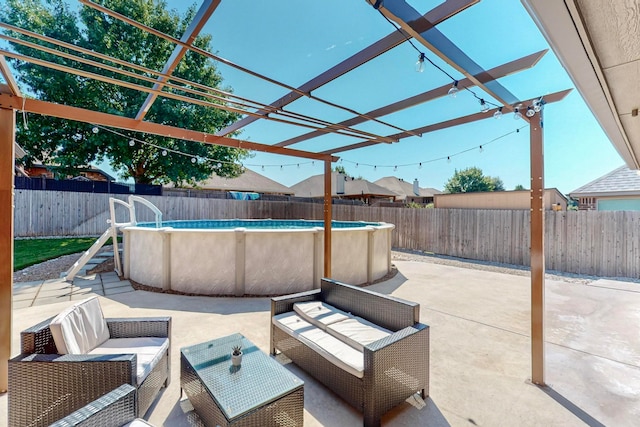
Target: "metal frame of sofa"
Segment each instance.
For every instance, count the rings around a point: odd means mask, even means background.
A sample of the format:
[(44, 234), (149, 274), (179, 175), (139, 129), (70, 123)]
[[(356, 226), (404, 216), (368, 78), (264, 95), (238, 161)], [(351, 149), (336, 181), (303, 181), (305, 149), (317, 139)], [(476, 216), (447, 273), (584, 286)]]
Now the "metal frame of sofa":
[(270, 349), (271, 354), (275, 355), (278, 350), (311, 375), (362, 413), (364, 426), (379, 426), (382, 415), (419, 391), (424, 400), (428, 395), (429, 387), (429, 327), (419, 322), (419, 304), (327, 279), (322, 279), (320, 289), (271, 299), (271, 316), (293, 311), (293, 303), (307, 301), (320, 301), (364, 319), (395, 332), (390, 336), (364, 346), (364, 377), (359, 378), (336, 366), (305, 344), (283, 331), (272, 323)]
[[(129, 384), (136, 388), (135, 398), (137, 411), (136, 416), (141, 417), (146, 413), (163, 386), (168, 387), (170, 380), (170, 356), (171, 344), (156, 366), (141, 384), (137, 386), (137, 356), (133, 354), (111, 355), (59, 355), (49, 328), (51, 318), (21, 332), (21, 355), (9, 360), (8, 417), (10, 426), (47, 426), (57, 421), (124, 384)], [(171, 317), (146, 317), (144, 318), (106, 318), (111, 338), (156, 337), (171, 338)]]

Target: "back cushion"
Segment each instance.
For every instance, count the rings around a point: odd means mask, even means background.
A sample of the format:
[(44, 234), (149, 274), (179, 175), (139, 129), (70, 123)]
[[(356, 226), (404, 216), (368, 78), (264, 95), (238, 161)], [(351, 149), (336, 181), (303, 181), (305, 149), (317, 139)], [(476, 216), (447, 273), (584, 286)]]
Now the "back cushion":
[(96, 296), (75, 304), (57, 315), (50, 323), (50, 329), (59, 354), (86, 354), (97, 346), (103, 343), (110, 338), (107, 324), (102, 312), (98, 297)]

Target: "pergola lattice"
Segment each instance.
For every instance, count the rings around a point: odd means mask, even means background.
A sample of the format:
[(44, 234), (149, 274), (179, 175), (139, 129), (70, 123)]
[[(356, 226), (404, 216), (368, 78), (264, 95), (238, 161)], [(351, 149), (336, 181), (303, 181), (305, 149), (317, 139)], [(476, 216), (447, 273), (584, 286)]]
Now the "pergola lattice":
[[(367, 47), (298, 87), (293, 87), (271, 79), (193, 46), (193, 42), (221, 0), (205, 0), (184, 35), (178, 40), (88, 0), (79, 0), (82, 4), (176, 44), (163, 69), (159, 71), (145, 69), (102, 53), (92, 52), (2, 23), (0, 27), (96, 58), (92, 60), (37, 44), (32, 47), (92, 65), (98, 69), (145, 80), (149, 85), (136, 84), (115, 78), (25, 56), (0, 48), (0, 70), (6, 83), (0, 86), (0, 392), (8, 389), (7, 367), (11, 352), (11, 341), (13, 246), (13, 179), (16, 112), (21, 111), (89, 123), (100, 126), (152, 134), (201, 143), (212, 144), (316, 160), (324, 162), (324, 275), (331, 278), (331, 163), (338, 159), (335, 154), (376, 144), (396, 142), (401, 139), (489, 118), (496, 110), (512, 111), (519, 105), (528, 106), (541, 97), (520, 100), (499, 83), (496, 79), (534, 66), (547, 51), (538, 52), (485, 71), (437, 29), (436, 25), (475, 4), (480, 0), (447, 0), (423, 16), (403, 0), (367, 1), (401, 28)], [(457, 82), (460, 88), (476, 86), (501, 105), (494, 109), (412, 129), (403, 129), (381, 120), (383, 116), (445, 96), (451, 85), (441, 86), (365, 113), (361, 113), (313, 96), (313, 91), (405, 42), (410, 36), (465, 77)], [(27, 98), (21, 93), (4, 57), (26, 61), (56, 70), (137, 90), (148, 94), (135, 117), (126, 117)], [(531, 117), (522, 117), (530, 123), (531, 171), (531, 226), (532, 382), (544, 385), (544, 227), (543, 194), (544, 188), (542, 111)], [(175, 77), (171, 75), (187, 51), (198, 53), (287, 88), (290, 92), (269, 104), (242, 98)], [(214, 134), (144, 121), (146, 114), (159, 96), (216, 108), (231, 109), (245, 114), (243, 118)], [(305, 128), (307, 133), (270, 145), (233, 138), (228, 135), (257, 120), (273, 120)], [(286, 106), (303, 96), (350, 112), (353, 117), (338, 124), (284, 110)], [(289, 146), (329, 132), (358, 139), (354, 143), (316, 152), (296, 149)], [(352, 126), (373, 120), (400, 131), (389, 135), (378, 135), (358, 130)], [(545, 104), (560, 101), (570, 92), (566, 90), (543, 96)], [(154, 76), (143, 78), (139, 73), (108, 65), (98, 59)], [(29, 43), (3, 34), (2, 39), (17, 43)], [(185, 93), (181, 94), (165, 89), (176, 89)]]

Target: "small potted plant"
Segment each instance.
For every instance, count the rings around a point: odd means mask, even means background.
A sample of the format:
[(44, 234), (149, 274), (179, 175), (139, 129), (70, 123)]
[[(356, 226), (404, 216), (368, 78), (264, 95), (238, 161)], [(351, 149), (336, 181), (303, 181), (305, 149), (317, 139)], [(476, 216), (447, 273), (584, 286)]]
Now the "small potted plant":
[(237, 345), (232, 347), (232, 353), (231, 357), (232, 365), (235, 366), (240, 366), (242, 361), (242, 349), (241, 345)]

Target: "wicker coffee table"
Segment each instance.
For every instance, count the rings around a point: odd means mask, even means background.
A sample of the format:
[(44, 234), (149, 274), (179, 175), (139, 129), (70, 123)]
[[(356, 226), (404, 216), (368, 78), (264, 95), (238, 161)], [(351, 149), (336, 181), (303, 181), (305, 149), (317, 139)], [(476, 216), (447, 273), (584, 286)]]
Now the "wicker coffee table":
[[(236, 334), (188, 347), (181, 348), (181, 386), (205, 426), (303, 426), (303, 418), (304, 382), (257, 348), (254, 344), (240, 334)], [(231, 352), (234, 345), (242, 345), (243, 357), (241, 367), (234, 367), (231, 363)]]

